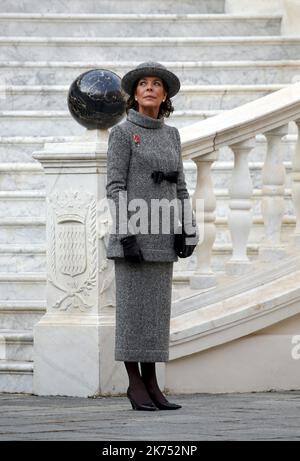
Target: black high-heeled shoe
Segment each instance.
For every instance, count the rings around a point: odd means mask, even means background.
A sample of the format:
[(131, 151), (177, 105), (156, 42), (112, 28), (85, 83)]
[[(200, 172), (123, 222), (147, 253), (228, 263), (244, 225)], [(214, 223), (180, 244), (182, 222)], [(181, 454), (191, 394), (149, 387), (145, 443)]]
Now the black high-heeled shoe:
[(143, 404), (140, 404), (135, 401), (131, 393), (129, 387), (127, 390), (127, 396), (131, 403), (132, 407), (132, 409), (136, 410), (147, 411), (153, 411), (157, 410), (157, 407), (151, 402), (150, 401)]
[(161, 410), (175, 410), (181, 408), (183, 407), (181, 405), (169, 402), (162, 403), (158, 401), (153, 393), (152, 393), (147, 389), (148, 392), (151, 399), (157, 408)]

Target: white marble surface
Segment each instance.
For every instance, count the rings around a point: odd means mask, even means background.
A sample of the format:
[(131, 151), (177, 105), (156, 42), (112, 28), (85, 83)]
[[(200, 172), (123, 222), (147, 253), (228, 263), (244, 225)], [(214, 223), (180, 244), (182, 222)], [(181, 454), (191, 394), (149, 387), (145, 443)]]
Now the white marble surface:
[(33, 357), (33, 336), (31, 332), (18, 331), (11, 332), (6, 330), (0, 329), (0, 360), (15, 361), (32, 361)]
[(14, 215), (19, 217), (23, 216), (26, 217), (30, 216), (34, 217), (41, 217), (45, 215), (45, 200), (43, 195), (39, 195), (38, 191), (33, 191), (32, 195), (24, 191), (3, 191), (0, 195), (0, 218), (4, 218), (11, 215), (12, 209), (14, 210)]
[[(112, 262), (106, 260), (105, 245), (108, 238), (105, 214), (101, 213), (105, 191), (105, 164), (108, 133), (94, 130), (72, 144), (68, 143), (46, 144), (44, 150), (34, 153), (34, 158), (40, 161), (45, 171), (47, 202), (47, 313), (34, 327), (35, 355), (34, 392), (40, 395), (66, 395), (89, 396), (105, 392), (117, 393), (124, 389), (125, 373), (120, 363), (114, 363), (114, 283)], [(76, 153), (76, 160), (70, 160), (70, 152)], [(72, 240), (76, 241), (76, 245), (72, 245)]]
[(116, 60), (121, 60), (125, 55), (127, 59), (142, 60), (156, 60), (160, 61), (181, 60), (185, 61), (198, 60), (200, 55), (202, 61), (213, 60), (239, 60), (247, 58), (252, 60), (281, 59), (299, 59), (300, 42), (297, 37), (280, 37), (228, 37), (174, 38), (170, 37), (130, 38), (83, 38), (75, 37), (61, 38), (53, 37), (49, 38), (37, 37), (0, 37), (0, 51), (3, 60), (41, 60), (45, 59), (58, 61), (67, 60), (80, 60), (85, 61), (93, 59), (109, 60), (113, 54)]
[[(35, 369), (34, 378), (34, 393), (40, 395), (62, 395), (87, 397), (95, 395), (101, 391), (105, 392), (118, 393), (123, 387), (122, 380), (119, 376), (122, 371), (120, 364), (114, 362), (112, 358), (113, 350), (113, 327), (101, 329), (98, 324), (83, 325), (73, 317), (73, 322), (68, 325), (68, 320), (65, 324), (51, 325), (50, 318), (48, 324), (45, 316), (42, 323), (38, 324), (34, 330), (34, 365)], [(104, 353), (102, 344), (104, 340), (108, 341)], [(112, 378), (111, 373), (115, 376), (116, 380)]]
[(215, 303), (172, 318), (171, 322), (170, 349), (172, 360), (188, 353), (198, 351), (227, 342), (229, 338), (234, 339), (244, 336), (245, 332), (251, 333), (299, 313), (299, 306), (298, 299), (300, 294), (299, 283), (300, 271), (298, 270), (273, 281), (261, 285), (250, 290)]
[(299, 32), (300, 10), (300, 0), (282, 0), (283, 8), (283, 12), (281, 32), (283, 35), (294, 36), (299, 36)]
[[(101, 9), (98, 0), (85, 0), (84, 5), (81, 0), (72, 0), (72, 13), (123, 13), (166, 13), (170, 12), (209, 13), (220, 13), (224, 11), (224, 0), (203, 0), (199, 3), (194, 0), (169, 0), (146, 0), (142, 3), (138, 0), (113, 0), (101, 0)], [(70, 3), (66, 0), (53, 0), (49, 3), (41, 2), (37, 0), (19, 0), (17, 4), (12, 3), (8, 0), (2, 0), (0, 7), (0, 11), (5, 12), (18, 12), (69, 13), (70, 9)]]
[(17, 169), (17, 164), (12, 165), (10, 169), (4, 169), (0, 164), (0, 187), (2, 191), (7, 190), (12, 190), (10, 191), (19, 190), (44, 190), (45, 186), (45, 180), (43, 171), (35, 171), (34, 167), (31, 172), (29, 167), (27, 171), (21, 171)]
[(282, 14), (283, 10), (282, 0), (267, 0), (263, 1), (257, 0), (253, 0), (250, 2), (246, 0), (225, 0), (224, 9), (226, 13), (239, 14), (244, 13), (246, 9), (249, 14), (268, 14), (273, 13)]
[(27, 309), (25, 308), (21, 310), (15, 306), (11, 306), (11, 309), (9, 309), (5, 306), (5, 302), (2, 301), (0, 307), (0, 318), (1, 328), (8, 330), (19, 330), (23, 329), (32, 332), (33, 326), (39, 321), (42, 316), (46, 312), (45, 308), (38, 310), (38, 309), (34, 312), (29, 302)]
[(17, 222), (12, 218), (10, 223), (5, 219), (0, 220), (0, 244), (24, 244), (28, 243), (37, 244), (45, 244), (46, 235), (45, 234), (45, 222), (40, 218), (36, 218), (36, 223), (32, 217), (32, 222), (28, 221), (29, 220), (23, 217), (23, 223), (21, 217)]
[[(173, 104), (176, 109), (193, 110), (220, 110), (233, 108), (281, 89), (284, 85), (280, 84), (277, 85), (182, 85), (179, 94), (173, 98)], [(6, 88), (6, 97), (2, 102), (2, 110), (9, 111), (23, 110), (25, 106), (27, 111), (38, 110), (42, 107), (46, 107), (50, 110), (67, 110), (67, 96), (70, 85), (60, 86), (47, 85), (39, 86), (28, 86), (10, 86)]]
[[(71, 116), (68, 111), (37, 111), (29, 111), (24, 113), (16, 111), (8, 111), (0, 113), (1, 130), (3, 128), (7, 136), (33, 136), (40, 135), (41, 131), (46, 136), (52, 136), (55, 134), (61, 136), (79, 136), (84, 134), (84, 127), (77, 124)], [(218, 111), (208, 111), (202, 110), (192, 111), (176, 110), (165, 123), (179, 127), (191, 124), (215, 115)]]
[[(300, 40), (268, 39), (264, 37), (254, 40), (250, 38), (229, 40), (225, 38), (218, 41), (206, 39), (196, 41), (163, 39), (160, 47), (153, 48), (145, 46), (145, 40), (125, 40), (108, 43), (107, 39), (92, 41), (87, 38), (100, 34), (94, 24), (83, 33), (84, 21), (75, 32), (86, 37), (74, 46), (66, 41), (55, 42), (55, 36), (71, 35), (75, 25), (68, 22), (62, 34), (53, 18), (46, 31), (54, 38), (37, 43), (29, 37), (33, 34), (45, 36), (45, 22), (36, 27), (30, 20), (15, 30), (7, 20), (1, 34), (26, 35), (28, 39), (0, 43), (3, 58), (0, 69), (4, 71), (6, 83), (18, 85), (68, 85), (80, 72), (98, 66), (100, 61), (115, 59), (107, 66), (121, 75), (134, 66), (131, 57), (136, 61), (145, 60), (147, 56), (162, 61), (172, 61), (171, 68), (182, 78), (183, 90), (174, 101), (177, 112), (169, 123), (181, 127), (212, 115), (203, 109), (225, 109), (257, 97), (263, 90), (256, 88), (246, 93), (230, 92), (229, 84), (288, 83), (299, 73), (300, 62), (289, 60), (298, 57)], [(44, 359), (45, 350), (52, 351), (57, 360), (40, 362), (42, 374), (52, 377), (46, 385), (38, 373), (36, 385), (62, 396), (65, 391), (61, 369), (69, 356), (71, 366), (65, 375), (73, 392), (85, 395), (101, 392), (124, 392), (125, 370), (113, 361), (113, 320), (111, 308), (114, 300), (108, 290), (102, 300), (108, 310), (105, 317), (96, 321), (85, 319), (78, 325), (79, 317), (64, 319), (60, 317), (41, 323), (40, 328), (45, 328), (45, 342), (37, 345), (38, 360)], [(52, 109), (63, 109), (63, 92), (32, 91), (28, 86), (26, 92), (19, 93), (12, 88), (7, 91), (2, 110), (39, 109), (43, 104), (44, 112), (24, 113), (1, 113), (1, 124), (6, 136), (77, 135), (83, 132), (64, 109), (61, 113), (48, 111)], [(25, 281), (21, 277), (9, 277), (11, 272), (44, 271), (45, 254), (27, 251), (24, 245), (24, 251), (17, 253), (0, 252), (0, 263), (3, 270), (0, 279), (0, 300), (3, 292), (7, 299), (45, 299), (45, 282), (39, 278)], [(12, 210), (18, 216), (44, 216), (44, 197), (33, 194), (5, 194), (2, 189), (44, 189), (44, 178), (35, 170), (15, 170), (8, 165), (0, 176), (1, 195), (0, 216), (6, 218)], [(222, 269), (226, 260), (230, 257), (231, 247), (226, 221), (228, 205), (227, 185), (229, 178), (228, 165), (216, 164), (215, 171), (219, 215), (225, 217), (217, 222), (218, 236), (213, 250), (214, 260), (213, 269)], [(168, 23), (161, 18), (161, 34), (185, 36), (188, 28), (190, 36), (218, 34), (232, 34), (232, 18), (206, 18), (201, 19), (198, 32), (193, 29), (195, 22), (177, 21), (176, 30), (167, 30)], [(1, 226), (0, 241), (18, 244), (43, 243), (45, 228), (33, 225), (23, 229), (19, 226)], [(234, 34), (277, 33), (278, 21), (266, 18), (258, 20), (240, 20), (234, 27)], [(32, 161), (31, 152), (37, 148), (26, 144), (3, 144), (0, 137), (0, 162)], [(31, 327), (41, 315), (23, 313), (2, 314), (0, 305), (0, 323), (4, 317), (7, 328)], [(56, 0), (50, 5), (31, 0), (17, 3), (21, 12), (34, 7), (34, 12), (55, 10), (69, 13), (67, 3)], [(261, 220), (251, 230), (249, 253), (250, 258), (257, 256), (257, 242), (263, 233)], [(176, 0), (172, 5), (172, 12), (200, 12), (196, 1), (180, 2)], [(29, 376), (11, 381), (12, 376), (9, 370), (3, 381), (13, 389), (32, 386)], [(197, 84), (225, 84), (227, 92), (210, 90), (205, 93), (191, 88), (184, 90), (184, 86)], [(7, 358), (31, 359), (29, 352), (14, 344), (9, 346)], [(147, 1), (143, 2), (143, 12), (158, 12), (168, 7), (167, 2)], [(95, 357), (102, 348), (109, 352), (92, 372), (88, 373), (89, 359)], [(144, 34), (157, 35), (157, 25), (149, 29), (151, 21), (140, 21), (139, 26)], [(254, 152), (255, 161), (261, 162), (265, 152), (265, 142), (260, 142)], [(59, 346), (65, 339), (74, 349), (71, 355), (60, 354)], [(260, 181), (260, 165), (250, 167), (256, 187)], [(206, 1), (200, 3), (205, 12), (216, 12), (216, 3)], [(98, 13), (95, 1), (87, 0), (85, 4), (86, 12)], [(176, 266), (177, 270), (193, 270), (194, 259)], [(257, 220), (261, 219), (259, 195), (255, 195), (254, 206)], [(220, 157), (227, 162), (232, 156), (228, 148), (223, 148)], [(105, 12), (115, 12), (116, 2), (105, 2)], [(4, 0), (0, 7), (12, 12), (16, 5)], [(287, 156), (291, 154), (295, 140), (291, 139), (285, 145)], [(141, 3), (128, 0), (125, 9), (141, 7)], [(292, 219), (293, 210), (290, 205), (290, 194), (286, 193), (287, 211)], [(129, 35), (129, 25), (126, 21), (118, 33)], [(284, 237), (290, 233), (291, 227), (287, 221), (283, 229)], [(115, 63), (124, 56), (124, 51), (128, 60), (119, 66)], [(178, 282), (174, 291), (174, 297), (181, 296)], [(80, 359), (84, 360), (89, 356), (82, 371)], [(267, 62), (271, 59), (287, 59), (287, 61)], [(83, 3), (75, 0), (72, 11), (76, 12), (76, 4)], [(136, 28), (134, 36), (143, 35)], [(241, 61), (246, 57), (254, 61)], [(223, 60), (217, 64), (211, 60)], [(51, 328), (56, 331), (51, 337)], [(107, 35), (103, 26), (102, 33)]]
[[(171, 61), (165, 61), (165, 65), (167, 66), (179, 76), (183, 84), (226, 84), (230, 85), (233, 81), (237, 84), (259, 84), (268, 83), (272, 84), (285, 83), (290, 83), (293, 77), (299, 74), (300, 61), (284, 59), (282, 60), (266, 60), (256, 61), (243, 59), (238, 61), (223, 60), (215, 61), (210, 60), (202, 61), (198, 59), (194, 61), (181, 61), (177, 60)], [(23, 85), (28, 84), (33, 84), (37, 85), (48, 84), (64, 85), (75, 79), (79, 72), (84, 72), (99, 65), (97, 61), (91, 60), (87, 62), (77, 61), (70, 62), (66, 61), (21, 61), (4, 61), (0, 63), (0, 67), (3, 71), (7, 84)], [(102, 67), (110, 69), (121, 76), (141, 61), (134, 61), (130, 62), (122, 60), (116, 62), (114, 61), (106, 60), (102, 62)]]
[(0, 273), (0, 299), (3, 300), (38, 300), (44, 300), (46, 296), (46, 282), (45, 277), (42, 277), (39, 273), (36, 275), (26, 274), (4, 273)]
[[(242, 141), (262, 132), (284, 125), (298, 118), (300, 114), (300, 102), (299, 95), (300, 83), (294, 83), (285, 88), (274, 93), (238, 107), (229, 111), (223, 112), (217, 116), (201, 122), (191, 125), (180, 130), (181, 138), (183, 149), (183, 153), (188, 152), (197, 144), (197, 156), (201, 152), (209, 152), (225, 145), (229, 145), (234, 142)], [(294, 123), (290, 123), (290, 133), (294, 133), (296, 128)], [(285, 112), (285, 118), (282, 117), (283, 109)]]
[[(242, 60), (232, 61), (222, 59), (216, 62), (209, 60), (201, 62), (200, 57), (194, 61), (162, 61), (169, 68), (177, 74), (183, 84), (224, 84), (231, 85), (233, 81), (237, 84), (267, 84), (290, 83), (300, 74), (300, 61), (296, 59), (292, 60), (285, 59), (279, 60), (245, 60), (246, 56)], [(91, 60), (87, 62), (77, 61), (36, 61), (29, 60), (24, 62), (21, 58), (19, 61), (6, 61), (0, 62), (0, 68), (7, 85), (45, 85), (49, 84), (58, 85), (66, 85), (73, 81), (78, 74), (99, 66), (98, 60)], [(133, 67), (137, 66), (140, 61), (133, 60), (129, 62), (123, 60), (117, 61), (106, 60), (101, 63), (102, 67), (113, 71), (122, 76)]]
[[(0, 121), (8, 136), (24, 135), (23, 136), (29, 135), (33, 136), (37, 135), (42, 131), (47, 136), (51, 136), (56, 132), (61, 136), (78, 136), (84, 133), (84, 128), (76, 124), (67, 111), (49, 111), (48, 113), (39, 111), (32, 111), (24, 113), (13, 112), (7, 111), (0, 114)], [(199, 121), (205, 120), (217, 114), (222, 114), (222, 111), (212, 110), (175, 110), (173, 114), (166, 121), (167, 124), (181, 128), (193, 125), (189, 135), (193, 138), (198, 126), (194, 125)], [(294, 134), (296, 130), (294, 127), (290, 127), (290, 134)], [(206, 124), (201, 127), (202, 132), (206, 128)], [(60, 123), (56, 123), (58, 119)], [(215, 119), (212, 124), (215, 124)]]
[(6, 136), (2, 136), (0, 139), (0, 163), (12, 163), (19, 162), (24, 164), (30, 163), (34, 164), (39, 165), (37, 161), (32, 158), (32, 152), (42, 148), (45, 142), (57, 142), (58, 138), (61, 142), (68, 142), (68, 137), (63, 137), (59, 138), (54, 136), (50, 137), (42, 136), (12, 136), (14, 137)]
[(273, 16), (251, 17), (244, 15), (239, 17), (219, 14), (215, 15), (159, 14), (150, 15), (144, 14), (116, 14), (112, 15), (92, 14), (88, 15), (80, 14), (48, 14), (28, 14), (24, 15), (8, 13), (0, 14), (0, 28), (3, 36), (15, 36), (19, 35), (30, 36), (69, 36), (102, 37), (112, 36), (127, 37), (134, 36), (138, 37), (147, 36), (151, 37), (162, 36), (232, 36), (263, 35), (279, 35), (281, 16), (271, 17)]
[(8, 370), (1, 370), (1, 364), (0, 367), (1, 376), (0, 385), (0, 392), (23, 393), (27, 393), (31, 394), (33, 391), (33, 374), (32, 370), (27, 372), (23, 370), (16, 371), (15, 367), (13, 362)]
[(292, 359), (291, 353), (293, 346), (292, 341), (295, 333), (276, 334), (262, 333), (247, 336), (238, 340), (229, 342), (221, 346), (185, 357), (184, 359), (169, 362), (166, 371), (166, 385), (173, 393), (228, 393), (261, 392), (289, 390), (299, 390), (300, 372), (299, 361)]
[(0, 113), (0, 117), (1, 125), (7, 136), (39, 136), (41, 132), (46, 136), (60, 135), (61, 136), (81, 136), (84, 132), (84, 128), (75, 122), (68, 111), (28, 111), (24, 112), (18, 111), (7, 111)]
[[(42, 138), (36, 137), (20, 137), (4, 137), (0, 138), (0, 163), (21, 162), (34, 163), (38, 162), (32, 158), (32, 152), (42, 149), (44, 142), (67, 142), (71, 139), (63, 136), (59, 137)], [(256, 140), (256, 146), (249, 156), (249, 160), (258, 162), (265, 158), (266, 150), (266, 141), (264, 135), (257, 135)], [(294, 148), (297, 137), (296, 134), (289, 134), (283, 139), (284, 159), (287, 161), (291, 161)], [(219, 160), (226, 161), (232, 159), (232, 151), (227, 147), (222, 147), (219, 152)], [(187, 165), (192, 163), (191, 161), (187, 161)]]
[(37, 253), (33, 250), (28, 249), (27, 252), (11, 253), (9, 247), (6, 254), (1, 250), (0, 256), (0, 260), (1, 272), (11, 273), (15, 273), (38, 272), (45, 273), (46, 269), (46, 257), (45, 250), (41, 253)]

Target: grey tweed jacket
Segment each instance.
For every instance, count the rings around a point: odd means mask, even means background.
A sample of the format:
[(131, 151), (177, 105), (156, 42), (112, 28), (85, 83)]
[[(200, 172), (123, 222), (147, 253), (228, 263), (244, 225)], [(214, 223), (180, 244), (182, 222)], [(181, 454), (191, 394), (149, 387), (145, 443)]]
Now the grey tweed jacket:
[[(177, 261), (178, 257), (174, 249), (174, 241), (176, 228), (178, 233), (179, 220), (175, 218), (181, 218), (181, 206), (183, 199), (190, 199), (186, 184), (181, 153), (180, 135), (177, 128), (166, 125), (163, 119), (154, 119), (138, 112), (131, 108), (125, 121), (111, 129), (109, 137), (107, 159), (107, 174), (106, 195), (109, 200), (111, 214), (115, 232), (110, 234), (107, 249), (107, 259), (124, 258), (123, 247), (120, 240), (124, 236), (135, 234), (145, 260), (150, 261)], [(180, 206), (169, 209), (170, 221), (169, 229), (166, 234), (162, 228), (159, 210), (151, 212), (150, 204), (152, 199), (173, 201)], [(130, 219), (133, 215), (137, 215), (139, 209), (131, 209), (130, 201), (136, 199), (142, 199), (148, 204), (148, 218), (146, 228), (141, 226), (141, 221)], [(159, 170), (167, 173), (171, 171), (178, 171), (177, 184), (164, 179), (159, 183), (155, 183), (151, 175), (154, 170)], [(184, 221), (185, 225), (192, 225), (197, 232), (197, 242), (199, 237), (194, 214), (191, 209), (190, 200), (186, 200), (187, 208), (185, 208)], [(126, 214), (120, 214), (122, 199), (126, 204)], [(154, 216), (160, 227), (153, 232), (153, 221)], [(190, 213), (185, 212), (190, 206)]]

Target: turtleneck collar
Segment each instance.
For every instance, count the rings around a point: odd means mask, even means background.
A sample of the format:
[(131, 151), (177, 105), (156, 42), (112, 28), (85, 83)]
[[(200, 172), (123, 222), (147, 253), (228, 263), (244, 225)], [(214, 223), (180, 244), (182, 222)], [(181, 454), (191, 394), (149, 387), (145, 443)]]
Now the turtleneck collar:
[(160, 128), (164, 125), (164, 118), (156, 119), (153, 118), (145, 115), (133, 109), (129, 109), (127, 117), (127, 120), (137, 125), (147, 128), (155, 129)]

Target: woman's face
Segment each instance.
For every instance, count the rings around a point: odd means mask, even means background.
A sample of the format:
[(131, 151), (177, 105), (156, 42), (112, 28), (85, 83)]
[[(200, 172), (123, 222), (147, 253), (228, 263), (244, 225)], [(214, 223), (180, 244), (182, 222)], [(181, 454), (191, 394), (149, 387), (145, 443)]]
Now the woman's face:
[(141, 78), (138, 82), (135, 93), (135, 98), (138, 103), (140, 108), (142, 108), (154, 110), (159, 108), (163, 100), (165, 100), (167, 96), (167, 92), (165, 90), (162, 79), (158, 77), (152, 76), (148, 76)]

